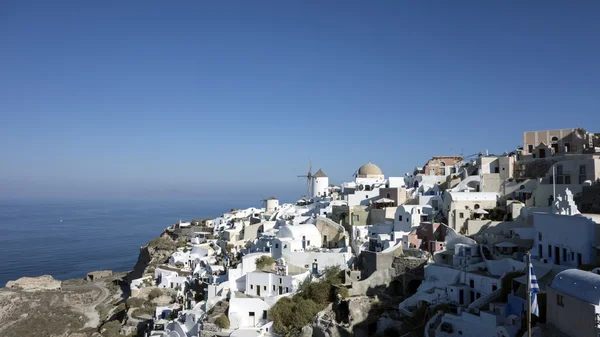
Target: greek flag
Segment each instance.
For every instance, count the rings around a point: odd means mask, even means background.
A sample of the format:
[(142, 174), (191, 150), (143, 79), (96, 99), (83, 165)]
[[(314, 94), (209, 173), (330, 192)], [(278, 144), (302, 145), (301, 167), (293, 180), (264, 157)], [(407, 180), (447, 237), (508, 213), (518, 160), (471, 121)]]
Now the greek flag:
[(529, 264), (530, 281), (531, 303), (531, 314), (532, 314), (539, 317), (539, 309), (536, 294), (540, 292), (539, 286), (536, 278), (532, 264), (531, 265), (531, 261)]

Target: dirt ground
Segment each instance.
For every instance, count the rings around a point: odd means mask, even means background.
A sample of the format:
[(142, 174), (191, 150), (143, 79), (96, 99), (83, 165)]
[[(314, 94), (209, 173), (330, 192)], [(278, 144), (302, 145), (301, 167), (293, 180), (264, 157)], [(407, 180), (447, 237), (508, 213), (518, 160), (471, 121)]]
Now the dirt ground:
[(43, 337), (67, 337), (71, 334), (77, 332), (90, 336), (105, 317), (100, 317), (100, 313), (98, 308), (100, 304), (106, 304), (118, 300), (119, 296), (106, 287), (106, 283), (100, 282), (91, 283), (83, 282), (65, 282), (60, 290), (25, 291), (5, 288), (0, 289), (0, 337), (24, 337), (28, 336)]

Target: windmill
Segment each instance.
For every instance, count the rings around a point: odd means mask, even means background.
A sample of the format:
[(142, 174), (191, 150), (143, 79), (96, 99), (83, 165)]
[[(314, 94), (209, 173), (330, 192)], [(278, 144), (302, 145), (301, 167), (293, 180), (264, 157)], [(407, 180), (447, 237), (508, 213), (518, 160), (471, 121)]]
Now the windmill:
[(261, 203), (261, 207), (265, 208), (266, 209), (267, 200), (269, 199), (266, 198), (264, 198), (259, 201), (263, 202)]
[(308, 173), (305, 175), (298, 175), (297, 177), (307, 178), (307, 198), (309, 198), (312, 196), (311, 191), (311, 184), (313, 176), (311, 172), (312, 168), (312, 161), (309, 157), (309, 166)]

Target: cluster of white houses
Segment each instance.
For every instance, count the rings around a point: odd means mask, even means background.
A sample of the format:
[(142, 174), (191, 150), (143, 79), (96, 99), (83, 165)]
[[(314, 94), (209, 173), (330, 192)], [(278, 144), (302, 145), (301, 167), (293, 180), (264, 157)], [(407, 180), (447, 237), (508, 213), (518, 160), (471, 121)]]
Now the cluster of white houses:
[[(268, 311), (280, 298), (294, 294), (303, 281), (318, 279), (326, 267), (337, 266), (344, 270), (363, 269), (362, 275), (353, 273), (359, 279), (367, 279), (373, 271), (360, 263), (363, 251), (381, 256), (419, 249), (428, 257), (423, 280), (414, 293), (399, 304), (398, 310), (409, 317), (425, 305), (439, 310), (428, 310), (425, 336), (520, 336), (523, 331), (527, 285), (525, 255), (530, 251), (533, 265), (545, 301), (534, 328), (535, 336), (600, 336), (600, 250), (600, 216), (581, 212), (579, 208), (586, 207), (585, 194), (600, 189), (600, 140), (583, 129), (564, 129), (523, 133), (523, 148), (500, 155), (481, 153), (471, 156), (436, 156), (410, 174), (398, 177), (386, 177), (377, 165), (368, 162), (357, 170), (353, 181), (336, 186), (330, 185), (327, 175), (321, 170), (312, 176), (312, 193), (294, 203), (281, 203), (275, 198), (266, 199), (265, 207), (232, 211), (205, 223), (213, 232), (192, 232), (190, 242), (173, 253), (167, 264), (155, 268), (152, 274), (131, 283), (134, 297), (145, 287), (175, 288), (183, 304), (157, 308), (152, 336), (173, 337), (195, 337), (205, 328), (207, 312), (220, 302), (227, 299), (231, 336), (261, 336), (274, 334)], [(190, 298), (189, 288), (199, 284), (206, 289), (204, 298)], [(256, 261), (266, 255), (277, 261), (274, 265), (258, 269)], [(181, 308), (176, 319), (165, 320), (165, 312)], [(187, 223), (178, 223), (174, 227), (194, 227)]]

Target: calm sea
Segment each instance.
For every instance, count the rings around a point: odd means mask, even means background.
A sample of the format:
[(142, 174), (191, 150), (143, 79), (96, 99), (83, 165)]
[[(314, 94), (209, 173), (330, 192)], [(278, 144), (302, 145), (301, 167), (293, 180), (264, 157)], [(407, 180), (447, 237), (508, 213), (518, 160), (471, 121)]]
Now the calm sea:
[(156, 237), (168, 226), (178, 221), (217, 216), (235, 207), (243, 207), (260, 206), (249, 202), (208, 203), (204, 202), (178, 201), (110, 202), (87, 201), (79, 202), (0, 202), (0, 286), (4, 286), (7, 281), (26, 276), (36, 276), (49, 274), (58, 279), (82, 278), (89, 271), (108, 269), (116, 271), (126, 271), (132, 269), (137, 260), (139, 248), (150, 240)]

